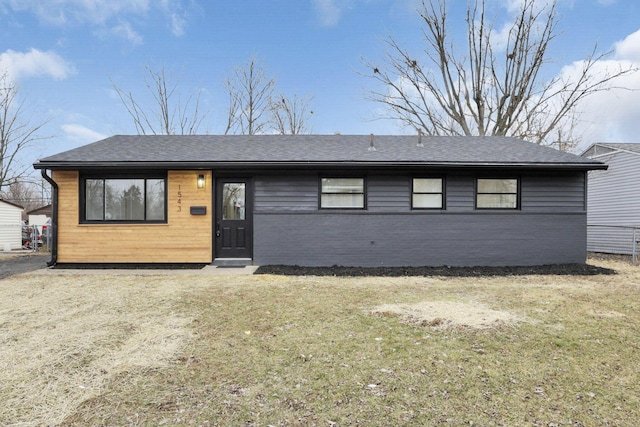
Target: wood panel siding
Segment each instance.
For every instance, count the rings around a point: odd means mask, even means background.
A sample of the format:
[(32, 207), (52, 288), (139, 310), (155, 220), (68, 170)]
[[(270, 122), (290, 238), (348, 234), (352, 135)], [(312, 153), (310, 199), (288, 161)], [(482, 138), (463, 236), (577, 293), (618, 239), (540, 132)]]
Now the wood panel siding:
[[(212, 204), (211, 173), (200, 171), (169, 171), (167, 178), (167, 224), (80, 224), (80, 214), (79, 173), (75, 171), (53, 171), (53, 178), (59, 187), (58, 228), (58, 263), (208, 263), (212, 261)], [(190, 206), (206, 206), (206, 215), (190, 215)], [(206, 186), (203, 190), (197, 188), (196, 181), (199, 174), (205, 174)]]

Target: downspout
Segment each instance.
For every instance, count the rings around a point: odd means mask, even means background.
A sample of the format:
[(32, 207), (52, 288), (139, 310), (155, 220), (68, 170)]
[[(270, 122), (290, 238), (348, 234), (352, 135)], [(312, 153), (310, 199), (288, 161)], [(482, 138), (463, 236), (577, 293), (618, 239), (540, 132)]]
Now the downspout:
[(52, 188), (52, 202), (51, 231), (51, 260), (47, 262), (47, 266), (50, 267), (55, 265), (57, 261), (57, 234), (58, 206), (58, 186), (56, 182), (50, 177), (46, 173), (46, 169), (42, 169), (41, 172), (42, 176), (45, 180), (51, 184)]

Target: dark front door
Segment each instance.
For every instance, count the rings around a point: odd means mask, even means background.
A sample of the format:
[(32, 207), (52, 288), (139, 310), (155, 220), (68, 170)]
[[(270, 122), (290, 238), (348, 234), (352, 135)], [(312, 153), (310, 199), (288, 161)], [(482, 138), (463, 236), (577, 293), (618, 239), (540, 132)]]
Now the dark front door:
[(215, 240), (216, 258), (252, 258), (252, 203), (251, 182), (247, 179), (224, 178), (216, 180), (216, 235)]

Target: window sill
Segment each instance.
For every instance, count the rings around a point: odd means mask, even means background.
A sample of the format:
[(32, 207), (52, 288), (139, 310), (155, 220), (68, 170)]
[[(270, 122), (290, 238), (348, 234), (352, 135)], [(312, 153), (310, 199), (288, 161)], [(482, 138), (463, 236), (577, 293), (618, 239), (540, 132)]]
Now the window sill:
[(111, 226), (120, 227), (127, 226), (125, 227), (136, 226), (167, 226), (168, 222), (157, 223), (153, 222), (95, 222), (97, 223), (89, 222), (83, 222), (78, 224), (80, 226), (94, 227), (96, 226), (100, 227)]

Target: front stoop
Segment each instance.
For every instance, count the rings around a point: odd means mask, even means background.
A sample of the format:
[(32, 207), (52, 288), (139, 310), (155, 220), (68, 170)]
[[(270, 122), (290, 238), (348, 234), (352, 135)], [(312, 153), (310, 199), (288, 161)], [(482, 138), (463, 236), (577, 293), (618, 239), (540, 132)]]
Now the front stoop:
[(215, 258), (213, 264), (214, 266), (219, 267), (243, 267), (252, 265), (252, 258)]

